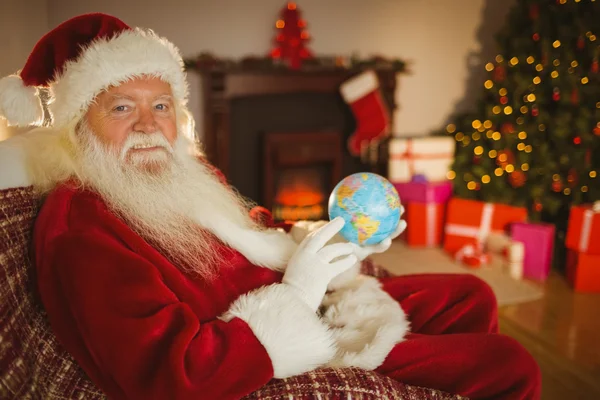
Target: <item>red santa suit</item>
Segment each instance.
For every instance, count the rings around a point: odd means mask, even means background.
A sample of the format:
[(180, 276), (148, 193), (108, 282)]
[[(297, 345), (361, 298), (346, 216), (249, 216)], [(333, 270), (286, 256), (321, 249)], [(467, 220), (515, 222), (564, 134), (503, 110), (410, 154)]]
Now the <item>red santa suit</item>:
[[(280, 272), (253, 265), (242, 254), (214, 240), (222, 256), (216, 279), (208, 280), (184, 273), (113, 214), (98, 195), (66, 184), (59, 187), (48, 196), (38, 216), (34, 234), (34, 250), (40, 295), (57, 337), (90, 377), (112, 399), (237, 399), (261, 387), (274, 377), (282, 377), (304, 372), (322, 365), (357, 366), (373, 369), (406, 383), (436, 388), (476, 398), (530, 399), (539, 397), (539, 370), (530, 355), (512, 339), (497, 334), (496, 303), (489, 287), (475, 277), (458, 275), (428, 275), (381, 279), (357, 277), (324, 298), (322, 318), (312, 313), (280, 283), (282, 276)], [(412, 327), (409, 335), (405, 311)]]
[[(237, 399), (259, 388), (272, 379), (299, 374), (324, 365), (357, 366), (378, 371), (406, 383), (436, 388), (477, 398), (531, 399), (539, 395), (539, 372), (533, 359), (514, 341), (497, 334), (495, 303), (489, 287), (471, 276), (414, 276), (380, 280), (360, 276), (338, 283), (335, 290), (325, 296), (319, 315), (281, 282), (282, 273), (250, 263), (252, 243), (238, 243), (239, 252), (215, 239), (213, 245), (221, 255), (216, 278), (209, 280), (186, 273), (114, 215), (97, 194), (62, 183), (48, 195), (36, 221), (33, 248), (40, 296), (57, 338), (100, 389), (113, 399)], [(131, 27), (114, 17), (103, 14), (88, 14), (69, 19), (40, 39), (19, 73), (0, 79), (0, 115), (15, 126), (47, 125), (57, 132), (71, 132), (101, 92), (138, 76), (153, 76), (169, 83), (178, 114), (178, 127), (191, 137), (194, 126), (186, 107), (188, 87), (180, 53), (172, 43), (150, 31)], [(64, 164), (58, 155), (53, 163), (27, 166), (41, 180), (35, 185), (43, 191), (66, 179), (72, 159)], [(61, 152), (45, 147), (32, 153), (32, 160), (51, 159)], [(45, 87), (53, 100), (40, 95)], [(263, 251), (280, 248), (274, 242)], [(72, 142), (72, 136), (59, 141)]]

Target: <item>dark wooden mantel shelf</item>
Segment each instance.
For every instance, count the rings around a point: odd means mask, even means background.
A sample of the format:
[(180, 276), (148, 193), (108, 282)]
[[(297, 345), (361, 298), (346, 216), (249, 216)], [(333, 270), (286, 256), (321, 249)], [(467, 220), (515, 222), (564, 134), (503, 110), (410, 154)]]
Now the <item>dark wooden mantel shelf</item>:
[[(254, 70), (216, 70), (202, 72), (204, 117), (204, 124), (203, 128), (204, 136), (204, 150), (209, 160), (227, 175), (231, 167), (230, 150), (231, 143), (230, 120), (231, 103), (234, 99), (258, 96), (303, 93), (317, 93), (338, 94), (340, 83), (362, 71), (341, 69), (339, 70), (318, 70), (314, 71), (270, 70), (266, 71)], [(376, 70), (380, 81), (383, 96), (392, 114), (395, 108), (396, 72), (392, 70)]]

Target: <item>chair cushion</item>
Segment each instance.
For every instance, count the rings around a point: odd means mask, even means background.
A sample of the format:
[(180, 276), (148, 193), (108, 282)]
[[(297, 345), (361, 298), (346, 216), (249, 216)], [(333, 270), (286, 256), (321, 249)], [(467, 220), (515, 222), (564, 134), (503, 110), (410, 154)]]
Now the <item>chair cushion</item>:
[(378, 399), (401, 400), (458, 400), (466, 398), (430, 389), (406, 385), (372, 371), (367, 371), (355, 367), (343, 369), (331, 368), (325, 368), (289, 378), (280, 380), (274, 380), (259, 390), (245, 397), (244, 400), (267, 400), (290, 399), (293, 393), (293, 400), (334, 399), (353, 399), (357, 400)]
[(34, 220), (37, 213), (39, 200), (35, 195), (31, 187), (0, 190), (0, 398), (5, 399), (41, 398), (48, 399), (99, 399), (104, 398), (103, 394), (93, 385), (74, 361), (60, 346), (51, 330), (45, 314), (33, 294), (36, 288), (29, 255), (29, 243)]
[[(93, 400), (105, 398), (58, 342), (51, 329), (42, 306), (35, 296), (35, 279), (29, 253), (31, 233), (40, 202), (31, 187), (0, 190), (0, 399), (80, 399)], [(245, 398), (250, 399), (300, 399), (318, 398), (317, 393), (322, 399), (347, 398), (350, 393), (353, 399), (461, 399), (435, 390), (407, 386), (379, 374), (354, 368), (348, 369), (329, 369), (315, 371), (283, 380), (274, 380), (256, 392)], [(365, 261), (361, 272), (380, 277), (389, 276), (389, 272), (369, 261)]]

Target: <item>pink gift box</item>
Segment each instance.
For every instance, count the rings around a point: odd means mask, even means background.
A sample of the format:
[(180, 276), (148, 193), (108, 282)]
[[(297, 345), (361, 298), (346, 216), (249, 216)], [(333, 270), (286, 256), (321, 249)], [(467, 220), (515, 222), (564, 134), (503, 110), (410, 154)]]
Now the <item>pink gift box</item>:
[(393, 183), (400, 197), (402, 203), (406, 204), (410, 202), (425, 203), (446, 203), (452, 195), (452, 183), (448, 181), (444, 181), (440, 182), (417, 182)]
[(537, 280), (546, 280), (550, 271), (552, 261), (555, 231), (555, 226), (551, 224), (539, 223), (516, 222), (511, 225), (511, 236), (512, 240), (524, 243), (525, 253), (523, 263), (523, 276), (529, 278)]

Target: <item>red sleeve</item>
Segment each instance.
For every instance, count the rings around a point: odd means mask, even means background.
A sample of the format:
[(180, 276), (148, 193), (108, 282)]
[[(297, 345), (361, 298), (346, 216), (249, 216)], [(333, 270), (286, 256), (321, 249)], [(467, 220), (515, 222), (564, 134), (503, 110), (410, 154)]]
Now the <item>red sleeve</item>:
[[(335, 354), (335, 340), (324, 322), (283, 284), (265, 286), (243, 295), (233, 302), (224, 318), (201, 323), (189, 305), (179, 300), (164, 282), (158, 269), (150, 262), (122, 244), (119, 238), (97, 228), (91, 233), (64, 233), (56, 239), (45, 254), (50, 265), (49, 279), (38, 283), (51, 323), (59, 339), (96, 384), (112, 399), (237, 399), (260, 388), (272, 378), (284, 378), (309, 371), (328, 362)], [(64, 298), (64, 304), (56, 303), (53, 299)]]
[[(66, 298), (70, 313), (82, 342), (75, 345), (85, 348), (76, 348), (66, 343), (67, 348), (101, 389), (111, 398), (128, 399), (230, 399), (239, 398), (261, 387), (273, 377), (273, 369), (268, 354), (247, 323), (237, 317), (227, 323), (219, 319), (201, 324), (188, 305), (182, 303), (164, 283), (155, 267), (107, 234), (95, 235), (63, 235), (56, 244), (53, 261), (62, 293)], [(53, 310), (47, 310), (51, 318)]]

